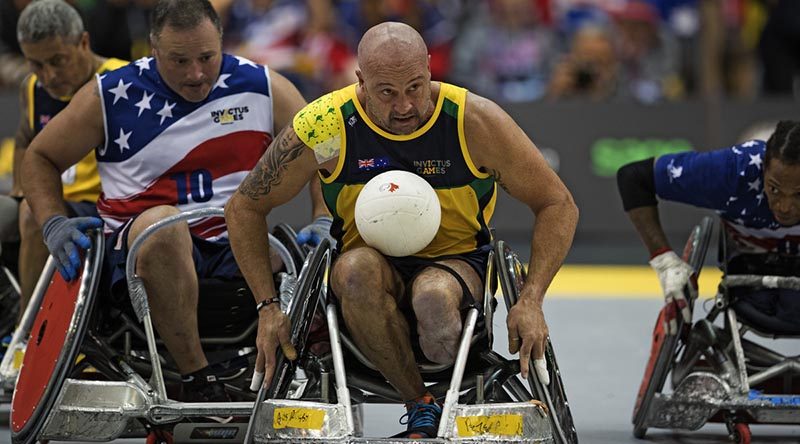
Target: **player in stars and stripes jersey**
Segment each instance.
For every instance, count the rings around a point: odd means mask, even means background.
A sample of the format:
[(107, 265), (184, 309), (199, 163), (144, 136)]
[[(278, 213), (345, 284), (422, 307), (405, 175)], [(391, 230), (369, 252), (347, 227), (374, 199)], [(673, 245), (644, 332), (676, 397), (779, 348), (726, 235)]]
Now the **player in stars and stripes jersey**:
[[(162, 218), (196, 207), (223, 206), (250, 169), (254, 167), (279, 128), (286, 126), (305, 102), (298, 91), (284, 76), (246, 59), (221, 53), (221, 29), (218, 15), (207, 0), (159, 0), (153, 11), (151, 30), (152, 58), (143, 58), (120, 69), (100, 75), (76, 94), (69, 106), (49, 123), (30, 147), (22, 168), (24, 180), (23, 186), (45, 234), (46, 243), (68, 278), (78, 270), (76, 245), (83, 248), (80, 231), (99, 224), (98, 220), (64, 218), (57, 182), (58, 174), (94, 149), (103, 190), (97, 205), (107, 233), (103, 278), (112, 298), (128, 309), (124, 268), (128, 247), (143, 229)], [(151, 305), (153, 322), (184, 378), (185, 401), (224, 400), (226, 396), (221, 384), (211, 374), (199, 340), (196, 315), (198, 278), (235, 278), (241, 276), (227, 241), (225, 221), (220, 218), (207, 218), (161, 230), (144, 244), (137, 259), (137, 274), (143, 278)], [(252, 240), (254, 244), (267, 243), (267, 236)], [(315, 208), (325, 208), (319, 199)]]
[[(690, 315), (681, 290), (693, 271), (670, 248), (658, 217), (656, 197), (713, 210), (719, 215), (726, 234), (732, 242), (726, 257), (729, 272), (740, 273), (800, 275), (800, 122), (781, 121), (767, 142), (755, 140), (714, 151), (676, 153), (632, 163), (621, 168), (618, 173), (618, 184), (624, 207), (651, 254), (651, 264), (657, 272), (668, 303), (674, 304), (675, 312), (682, 312), (686, 318)], [(743, 295), (736, 302), (752, 304), (762, 312), (774, 316), (780, 321), (800, 326), (800, 294), (787, 290), (765, 290)]]

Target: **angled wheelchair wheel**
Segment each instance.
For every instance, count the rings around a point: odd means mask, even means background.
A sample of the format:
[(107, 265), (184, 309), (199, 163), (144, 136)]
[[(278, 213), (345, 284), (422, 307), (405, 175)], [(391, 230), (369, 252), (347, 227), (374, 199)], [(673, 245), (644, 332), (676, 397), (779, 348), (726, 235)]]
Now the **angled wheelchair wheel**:
[[(654, 327), (650, 356), (648, 360), (633, 411), (634, 436), (640, 439), (645, 436), (647, 429), (646, 421), (650, 407), (656, 394), (661, 392), (667, 377), (677, 360), (679, 348), (684, 345), (688, 331), (681, 316), (677, 317), (678, 335), (668, 335), (664, 329), (665, 309), (662, 307)], [(705, 260), (713, 229), (713, 220), (709, 217), (704, 217), (699, 224), (694, 227), (685, 245), (682, 258), (694, 269), (695, 277), (699, 276), (703, 264)], [(687, 295), (687, 300), (691, 306), (693, 302)]]
[(288, 315), (291, 323), (291, 330), (290, 339), (298, 353), (296, 361), (290, 361), (279, 351), (276, 366), (276, 371), (268, 392), (269, 398), (285, 398), (298, 363), (304, 359), (307, 353), (307, 340), (312, 324), (315, 311), (320, 307), (320, 299), (323, 295), (327, 268), (330, 262), (331, 251), (329, 242), (325, 238), (308, 257), (302, 269), (290, 303)]
[(266, 399), (282, 399), (287, 397), (298, 364), (304, 361), (308, 353), (307, 341), (312, 325), (315, 312), (321, 305), (321, 299), (325, 293), (327, 273), (331, 260), (330, 242), (324, 238), (315, 249), (306, 259), (301, 270), (288, 311), (288, 315), (291, 324), (290, 341), (295, 346), (297, 353), (297, 360), (289, 361), (279, 349), (277, 355), (275, 372), (269, 386), (262, 386), (258, 393), (243, 442), (247, 444), (252, 443), (254, 426), (253, 422), (257, 415), (262, 403)]
[(78, 281), (67, 282), (51, 267), (45, 270), (50, 280), (34, 322), (12, 401), (11, 424), (12, 440), (13, 444), (28, 444), (36, 441), (60, 391), (74, 364), (92, 309), (99, 279), (103, 256), (104, 236), (100, 230), (95, 230), (93, 237), (93, 247), (86, 251)]
[[(534, 398), (545, 404), (548, 408), (554, 440), (556, 444), (572, 444), (578, 442), (578, 437), (564, 387), (551, 342), (548, 337), (545, 353), (550, 377), (550, 384), (546, 386), (540, 382), (533, 368), (533, 362), (530, 363), (529, 382)], [(498, 241), (495, 246), (496, 270), (508, 309), (517, 302), (520, 291), (525, 280), (526, 272), (525, 268), (516, 255), (503, 241)]]

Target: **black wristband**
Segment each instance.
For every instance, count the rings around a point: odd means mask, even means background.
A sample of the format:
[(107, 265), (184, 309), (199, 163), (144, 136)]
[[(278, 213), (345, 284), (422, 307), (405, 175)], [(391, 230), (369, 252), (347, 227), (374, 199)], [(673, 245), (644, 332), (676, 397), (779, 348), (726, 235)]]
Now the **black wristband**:
[(264, 308), (268, 306), (273, 303), (280, 303), (280, 298), (278, 297), (272, 297), (274, 298), (269, 298), (262, 301), (257, 304), (256, 307), (257, 312), (259, 312)]

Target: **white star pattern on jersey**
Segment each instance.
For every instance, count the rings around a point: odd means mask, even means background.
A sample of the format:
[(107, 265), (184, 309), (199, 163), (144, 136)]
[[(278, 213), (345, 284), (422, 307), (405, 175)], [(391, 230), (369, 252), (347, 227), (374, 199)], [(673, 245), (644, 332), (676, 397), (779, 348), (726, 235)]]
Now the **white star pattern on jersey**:
[(116, 104), (120, 98), (125, 98), (123, 99), (128, 100), (127, 91), (129, 87), (130, 87), (132, 83), (124, 83), (122, 79), (120, 79), (118, 85), (114, 88), (109, 89), (109, 92), (113, 94), (114, 96), (113, 104)]
[(244, 57), (239, 56), (235, 56), (235, 57), (238, 61), (239, 66), (244, 65), (248, 65), (254, 68), (257, 68), (257, 65), (252, 61)]
[(141, 100), (134, 105), (135, 107), (139, 108), (137, 117), (141, 116), (142, 112), (146, 109), (151, 109), (150, 102), (154, 95), (153, 93), (148, 96), (147, 91), (143, 91), (143, 96)]
[[(245, 58), (223, 55), (223, 68), (213, 85), (208, 99), (202, 104), (186, 104), (164, 85), (157, 72), (157, 61), (153, 58), (142, 58), (119, 70), (109, 77), (99, 78), (107, 142), (97, 149), (98, 168), (103, 186), (103, 193), (98, 202), (98, 209), (106, 224), (106, 232), (114, 230), (151, 205), (164, 204), (174, 205), (182, 211), (211, 206), (223, 206), (264, 152), (263, 137), (272, 137), (272, 107), (267, 69)], [(189, 223), (192, 233), (211, 241), (226, 237), (225, 222), (220, 218), (203, 218)], [(213, 125), (213, 113), (232, 108), (247, 109), (246, 118), (236, 121), (234, 125)], [(178, 186), (176, 195), (175, 185), (183, 176), (167, 173), (176, 168), (186, 176), (182, 188)], [(128, 100), (128, 105), (116, 106), (122, 99)], [(200, 185), (191, 182), (201, 177)], [(231, 154), (229, 147), (237, 149)], [(144, 115), (146, 109), (152, 114)]]
[(172, 113), (172, 109), (175, 107), (176, 103), (174, 103), (170, 105), (168, 101), (165, 101), (163, 108), (156, 113), (157, 115), (161, 116), (160, 124), (163, 124), (166, 118), (171, 118), (173, 117)]
[(754, 165), (758, 168), (760, 169), (761, 167), (762, 161), (760, 153), (755, 155), (749, 155), (750, 159), (750, 163), (749, 161), (748, 166), (750, 165)]
[(760, 191), (761, 182), (761, 178), (756, 178), (756, 180), (752, 182), (748, 182), (748, 190), (756, 191), (756, 192)]
[(670, 181), (680, 178), (682, 174), (683, 168), (682, 166), (676, 167), (674, 166), (674, 162), (671, 162), (668, 166), (668, 172), (670, 177)]
[(213, 91), (218, 87), (227, 89), (228, 85), (224, 82), (232, 75), (228, 74), (220, 74), (217, 81), (213, 87), (212, 90)]
[(153, 60), (152, 57), (142, 57), (135, 62), (135, 64), (139, 69), (139, 76), (141, 76), (144, 70), (149, 70), (150, 68), (150, 62)]
[(132, 131), (125, 133), (121, 127), (120, 130), (119, 137), (113, 141), (119, 146), (121, 153), (126, 149), (130, 149), (129, 145), (128, 140), (132, 133)]

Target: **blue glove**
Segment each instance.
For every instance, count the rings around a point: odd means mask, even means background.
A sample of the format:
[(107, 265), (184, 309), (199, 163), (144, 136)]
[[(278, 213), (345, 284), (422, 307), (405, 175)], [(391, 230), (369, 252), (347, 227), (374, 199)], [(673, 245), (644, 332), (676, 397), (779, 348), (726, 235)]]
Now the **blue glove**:
[(318, 245), (322, 239), (326, 238), (330, 241), (331, 246), (335, 246), (336, 242), (331, 236), (330, 232), (330, 228), (332, 224), (332, 218), (328, 216), (320, 216), (313, 221), (313, 222), (301, 229), (296, 238), (298, 244), (302, 245), (307, 244), (313, 246)]
[(102, 227), (103, 223), (101, 219), (94, 217), (84, 217), (68, 218), (59, 214), (48, 219), (42, 227), (44, 241), (50, 253), (56, 261), (56, 265), (63, 278), (68, 281), (75, 279), (81, 266), (80, 255), (76, 245), (83, 250), (91, 246), (90, 238), (84, 232), (89, 229)]

